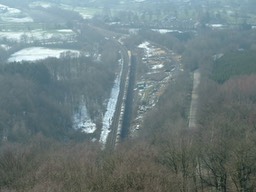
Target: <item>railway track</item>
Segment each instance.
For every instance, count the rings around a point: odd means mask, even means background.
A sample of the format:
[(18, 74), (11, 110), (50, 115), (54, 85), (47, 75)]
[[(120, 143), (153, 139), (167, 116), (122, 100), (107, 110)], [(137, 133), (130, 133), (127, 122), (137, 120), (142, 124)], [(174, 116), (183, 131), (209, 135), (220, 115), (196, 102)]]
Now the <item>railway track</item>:
[(111, 131), (108, 136), (106, 145), (105, 146), (105, 150), (112, 151), (114, 150), (117, 145), (123, 138), (123, 125), (126, 109), (126, 98), (128, 93), (127, 93), (129, 85), (130, 72), (131, 62), (132, 53), (123, 45), (116, 39), (115, 38), (116, 36), (120, 36), (120, 34), (100, 28), (96, 26), (88, 25), (92, 28), (98, 32), (103, 36), (109, 40), (120, 52), (122, 60), (122, 72), (121, 76), (120, 89), (119, 93), (116, 107), (112, 123), (110, 127)]
[(127, 53), (125, 48), (122, 53), (123, 53), (123, 72), (121, 78), (120, 86), (120, 90), (117, 103), (115, 112), (111, 127), (111, 131), (108, 137), (106, 145), (106, 149), (111, 151), (115, 149), (116, 145), (121, 141), (121, 135), (123, 127), (123, 122), (124, 114), (126, 106), (125, 106), (127, 94), (127, 90), (129, 78), (130, 60), (130, 53), (128, 50)]

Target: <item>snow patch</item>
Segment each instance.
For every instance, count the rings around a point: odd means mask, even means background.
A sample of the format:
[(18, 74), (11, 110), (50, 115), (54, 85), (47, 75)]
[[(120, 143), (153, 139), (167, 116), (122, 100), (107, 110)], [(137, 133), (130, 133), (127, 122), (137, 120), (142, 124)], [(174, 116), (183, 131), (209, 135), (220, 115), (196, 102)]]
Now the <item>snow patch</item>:
[(210, 26), (214, 28), (220, 28), (224, 26), (223, 24), (211, 24)]
[(152, 66), (153, 71), (154, 70), (163, 68), (165, 66), (162, 64), (158, 64), (160, 65), (156, 65)]
[(73, 115), (73, 128), (77, 130), (80, 130), (85, 133), (90, 134), (94, 133), (95, 132), (97, 128), (96, 129), (96, 124), (92, 122), (91, 118), (89, 117), (88, 112), (86, 106), (84, 102), (83, 101), (79, 108), (77, 112)]
[(154, 46), (151, 46), (149, 42), (146, 41), (144, 42), (137, 47), (140, 48), (144, 49), (146, 56), (149, 57), (153, 56), (154, 50), (156, 50), (152, 47)]
[(6, 50), (6, 51), (10, 49), (11, 47), (5, 44), (0, 44), (0, 47), (5, 50)]
[(183, 32), (178, 30), (164, 29), (151, 29), (152, 31), (159, 32), (161, 34), (172, 33), (176, 32), (177, 33), (183, 33)]
[(73, 30), (71, 29), (61, 29), (56, 31), (59, 31), (57, 32), (69, 33), (73, 33)]
[(150, 43), (146, 41), (147, 42), (144, 42), (138, 46), (140, 48), (147, 49), (150, 44)]
[(92, 19), (93, 17), (93, 15), (91, 15), (81, 12), (78, 11), (79, 13), (83, 18), (84, 19)]

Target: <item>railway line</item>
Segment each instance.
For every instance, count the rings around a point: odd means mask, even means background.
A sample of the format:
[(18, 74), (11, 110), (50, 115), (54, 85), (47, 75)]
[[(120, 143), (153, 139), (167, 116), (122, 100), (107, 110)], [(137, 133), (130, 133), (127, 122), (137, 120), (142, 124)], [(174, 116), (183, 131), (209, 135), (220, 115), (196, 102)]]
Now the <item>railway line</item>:
[(129, 79), (131, 60), (131, 52), (127, 50), (125, 48), (121, 50), (121, 51), (123, 59), (123, 70), (121, 78), (120, 86), (120, 90), (117, 103), (115, 112), (111, 127), (111, 131), (108, 137), (108, 139), (106, 145), (106, 149), (111, 151), (115, 149), (118, 144), (119, 143), (120, 143), (122, 139), (123, 125), (125, 114), (127, 108), (126, 104), (127, 96), (127, 92), (129, 84)]
[[(121, 76), (120, 89), (114, 115), (110, 129), (111, 131), (108, 136), (107, 141), (105, 146), (105, 150), (112, 151), (115, 149), (118, 144), (119, 143), (124, 139), (124, 135), (123, 128), (125, 124), (124, 122), (127, 122), (127, 102), (126, 102), (130, 83), (131, 65), (132, 52), (129, 50), (115, 38), (114, 37), (121, 34), (117, 34), (111, 31), (106, 30), (95, 26), (89, 26), (93, 28), (96, 30), (108, 39), (120, 52), (122, 63), (122, 72)], [(126, 131), (127, 133), (128, 129), (126, 126)]]

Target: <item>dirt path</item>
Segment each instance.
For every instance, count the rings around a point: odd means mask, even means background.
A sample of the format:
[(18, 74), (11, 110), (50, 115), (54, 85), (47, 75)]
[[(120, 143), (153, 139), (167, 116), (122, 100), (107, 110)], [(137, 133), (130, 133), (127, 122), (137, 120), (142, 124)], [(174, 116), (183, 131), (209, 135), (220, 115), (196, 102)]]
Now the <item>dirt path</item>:
[(196, 118), (197, 114), (198, 100), (198, 88), (200, 83), (200, 79), (201, 75), (199, 70), (195, 70), (197, 71), (194, 71), (193, 78), (193, 87), (191, 101), (189, 116), (189, 129), (192, 129), (196, 127)]

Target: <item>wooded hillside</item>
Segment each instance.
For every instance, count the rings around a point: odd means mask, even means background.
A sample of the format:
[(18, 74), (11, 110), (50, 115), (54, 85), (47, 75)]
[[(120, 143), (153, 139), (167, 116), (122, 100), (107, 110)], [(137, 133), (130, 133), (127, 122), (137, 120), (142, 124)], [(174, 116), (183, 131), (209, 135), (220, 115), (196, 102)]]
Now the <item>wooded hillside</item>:
[[(0, 191), (9, 192), (43, 192), (47, 191), (66, 192), (84, 192), (88, 191), (99, 192), (134, 192), (138, 191), (153, 192), (191, 192), (209, 192), (213, 191), (224, 192), (256, 192), (256, 114), (255, 31), (235, 32), (230, 35), (230, 30), (225, 31), (210, 31), (206, 30), (196, 36), (192, 36), (184, 40), (171, 35), (164, 35), (155, 42), (167, 47), (166, 42), (173, 43), (168, 47), (181, 52), (184, 68), (169, 85), (154, 109), (149, 112), (145, 118), (137, 136), (119, 144), (114, 152), (104, 151), (98, 143), (86, 141), (71, 128), (71, 114), (83, 94), (88, 104), (88, 108), (91, 115), (98, 116), (104, 107), (104, 101), (109, 94), (115, 75), (116, 63), (108, 61), (120, 59), (117, 51), (109, 58), (106, 51), (103, 55), (108, 59), (104, 66), (86, 57), (76, 58), (49, 59), (35, 63), (16, 63), (0, 65), (0, 132), (8, 131), (9, 140), (1, 143), (0, 150)], [(199, 70), (202, 78), (199, 87), (199, 99), (197, 118), (197, 126), (192, 129), (188, 129), (188, 117), (192, 87), (192, 73), (195, 69)], [(145, 39), (153, 41), (155, 33), (147, 33)], [(218, 59), (214, 59), (217, 54), (224, 55)]]

